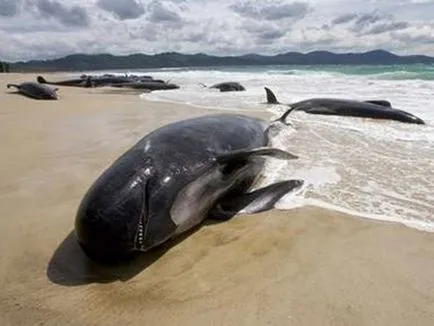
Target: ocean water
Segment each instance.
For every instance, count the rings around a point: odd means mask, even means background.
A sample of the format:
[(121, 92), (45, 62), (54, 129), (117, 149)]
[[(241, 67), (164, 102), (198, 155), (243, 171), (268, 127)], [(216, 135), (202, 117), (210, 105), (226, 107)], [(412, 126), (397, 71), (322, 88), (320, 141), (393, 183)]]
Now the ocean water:
[[(179, 90), (153, 92), (141, 95), (144, 99), (188, 104), (208, 108), (212, 114), (213, 109), (240, 110), (247, 112), (269, 111), (275, 119), (286, 111), (286, 105), (265, 105), (264, 86), (271, 87), (281, 103), (289, 103), (313, 97), (337, 97), (362, 100), (385, 99), (392, 102), (393, 107), (405, 110), (425, 120), (428, 125), (414, 125), (397, 122), (349, 117), (310, 115), (303, 112), (292, 112), (288, 119), (293, 123), (292, 127), (275, 128), (272, 141), (274, 145), (298, 155), (300, 159), (287, 162), (270, 159), (267, 165), (259, 186), (290, 178), (298, 178), (306, 181), (300, 191), (282, 198), (277, 205), (280, 210), (307, 205), (313, 205), (329, 208), (367, 218), (400, 223), (416, 229), (434, 232), (434, 65), (410, 65), (405, 66), (289, 66), (233, 67), (205, 68), (183, 68), (148, 70), (145, 73), (181, 85)], [(246, 87), (246, 92), (223, 93), (204, 87), (224, 81), (238, 81)]]

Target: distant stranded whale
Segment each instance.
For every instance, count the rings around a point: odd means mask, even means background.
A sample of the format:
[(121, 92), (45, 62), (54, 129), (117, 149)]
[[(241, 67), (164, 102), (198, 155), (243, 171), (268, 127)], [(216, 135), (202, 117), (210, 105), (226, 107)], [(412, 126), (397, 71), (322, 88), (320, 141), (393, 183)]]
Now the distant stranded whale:
[[(213, 86), (209, 86), (209, 88), (215, 89), (219, 89), (221, 93), (222, 92), (229, 92), (244, 91), (246, 90), (244, 86), (237, 82), (233, 82), (229, 81), (231, 82), (224, 82), (212, 85)], [(204, 87), (208, 87), (207, 85), (203, 83), (200, 83), (200, 85)]]
[(222, 92), (241, 91), (245, 91), (245, 87), (239, 83), (237, 82), (221, 82), (223, 83), (216, 84), (209, 87), (212, 88), (218, 89)]
[(153, 80), (149, 81), (142, 81), (118, 83), (110, 86), (122, 88), (142, 89), (151, 90), (149, 91), (160, 90), (167, 90), (178, 89), (179, 87), (178, 85), (174, 84), (167, 83), (163, 81), (156, 80), (156, 81)]
[[(290, 104), (291, 109), (287, 111), (281, 119), (285, 119), (293, 110), (303, 111), (310, 114), (333, 115), (358, 117), (378, 119), (394, 120), (407, 123), (420, 124), (425, 124), (423, 120), (405, 111), (392, 108), (389, 101), (382, 100), (360, 101), (343, 99), (327, 98), (313, 98)], [(265, 89), (267, 96), (267, 103), (272, 104), (279, 104), (279, 102), (274, 94), (269, 88), (265, 87)]]
[(18, 92), (28, 97), (36, 99), (46, 99), (53, 100), (58, 99), (56, 92), (58, 90), (47, 86), (32, 82), (25, 82), (20, 84), (7, 84), (7, 88), (13, 87), (17, 88)]
[(89, 77), (74, 79), (59, 81), (54, 82), (52, 81), (47, 81), (44, 77), (40, 76), (37, 77), (37, 82), (41, 84), (48, 84), (62, 86), (86, 87), (92, 87), (91, 78)]
[(179, 88), (178, 85), (167, 83), (161, 80), (154, 80), (150, 77), (146, 76), (138, 79), (133, 76), (115, 76), (107, 75), (99, 76), (83, 75), (78, 79), (74, 79), (59, 81), (47, 81), (44, 77), (40, 76), (37, 77), (37, 81), (42, 84), (49, 84), (63, 86), (88, 87), (99, 87), (108, 86), (138, 89), (146, 89), (151, 91), (156, 90), (170, 90)]
[(303, 184), (303, 180), (285, 180), (251, 191), (251, 187), (261, 172), (265, 162), (265, 156), (288, 160), (298, 158), (287, 152), (269, 146), (268, 130), (271, 126), (265, 121), (241, 115), (229, 114), (220, 114), (201, 117), (185, 120), (164, 126), (152, 132), (143, 138), (110, 166), (94, 183), (83, 198), (76, 216), (75, 229), (79, 244), (91, 259), (107, 263), (120, 262), (138, 252), (145, 252), (193, 228), (208, 218), (227, 220), (239, 212), (253, 213), (271, 209), (278, 200), (290, 191), (297, 189)]

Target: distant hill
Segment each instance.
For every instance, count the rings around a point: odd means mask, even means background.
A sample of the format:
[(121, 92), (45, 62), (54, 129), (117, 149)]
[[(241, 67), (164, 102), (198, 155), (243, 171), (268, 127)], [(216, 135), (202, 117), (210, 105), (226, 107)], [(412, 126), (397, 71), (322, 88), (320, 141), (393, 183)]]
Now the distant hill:
[(434, 57), (421, 55), (399, 56), (383, 50), (375, 50), (362, 53), (335, 53), (324, 51), (316, 51), (308, 53), (291, 52), (270, 56), (254, 54), (248, 54), (240, 56), (212, 56), (201, 53), (195, 54), (184, 54), (173, 52), (162, 53), (153, 55), (135, 54), (124, 56), (116, 56), (109, 54), (97, 54), (93, 55), (79, 54), (69, 55), (62, 58), (50, 60), (35, 60), (24, 62), (10, 63), (10, 71), (72, 71), (118, 69), (162, 68), (167, 67), (198, 67), (221, 66), (248, 65), (333, 65), (341, 64), (354, 65), (392, 65), (421, 63), (428, 64), (434, 64)]

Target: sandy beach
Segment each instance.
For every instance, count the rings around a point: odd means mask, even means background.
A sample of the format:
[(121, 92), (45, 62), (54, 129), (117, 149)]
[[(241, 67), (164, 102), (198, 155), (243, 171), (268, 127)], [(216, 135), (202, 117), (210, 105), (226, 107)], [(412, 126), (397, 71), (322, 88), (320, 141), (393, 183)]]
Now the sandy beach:
[[(6, 84), (35, 80), (36, 74), (0, 74), (0, 138), (2, 151), (0, 169), (0, 325), (308, 325), (434, 325), (434, 234), (415, 230), (397, 224), (377, 222), (314, 207), (306, 207), (285, 211), (276, 210), (251, 216), (240, 215), (225, 223), (207, 223), (190, 235), (143, 256), (128, 265), (109, 268), (94, 264), (85, 257), (76, 243), (73, 232), (74, 218), (79, 202), (94, 179), (114, 160), (147, 133), (160, 126), (184, 118), (209, 114), (208, 109), (141, 100), (138, 92), (118, 90), (60, 87), (58, 101), (36, 101), (6, 90)], [(49, 79), (62, 78), (53, 74)]]

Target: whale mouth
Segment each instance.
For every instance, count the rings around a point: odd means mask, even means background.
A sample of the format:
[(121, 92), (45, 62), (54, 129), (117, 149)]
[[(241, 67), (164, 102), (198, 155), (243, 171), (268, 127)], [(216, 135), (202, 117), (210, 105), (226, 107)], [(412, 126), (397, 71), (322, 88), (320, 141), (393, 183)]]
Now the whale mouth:
[(144, 251), (144, 245), (145, 227), (147, 220), (147, 194), (147, 182), (143, 187), (143, 195), (141, 211), (139, 216), (139, 220), (135, 237), (134, 246), (133, 250)]
[(135, 239), (134, 249), (137, 250), (141, 250), (143, 247), (143, 242), (144, 228), (144, 224), (143, 219), (144, 221), (144, 217), (142, 214), (139, 218), (139, 223), (138, 225), (136, 234)]

